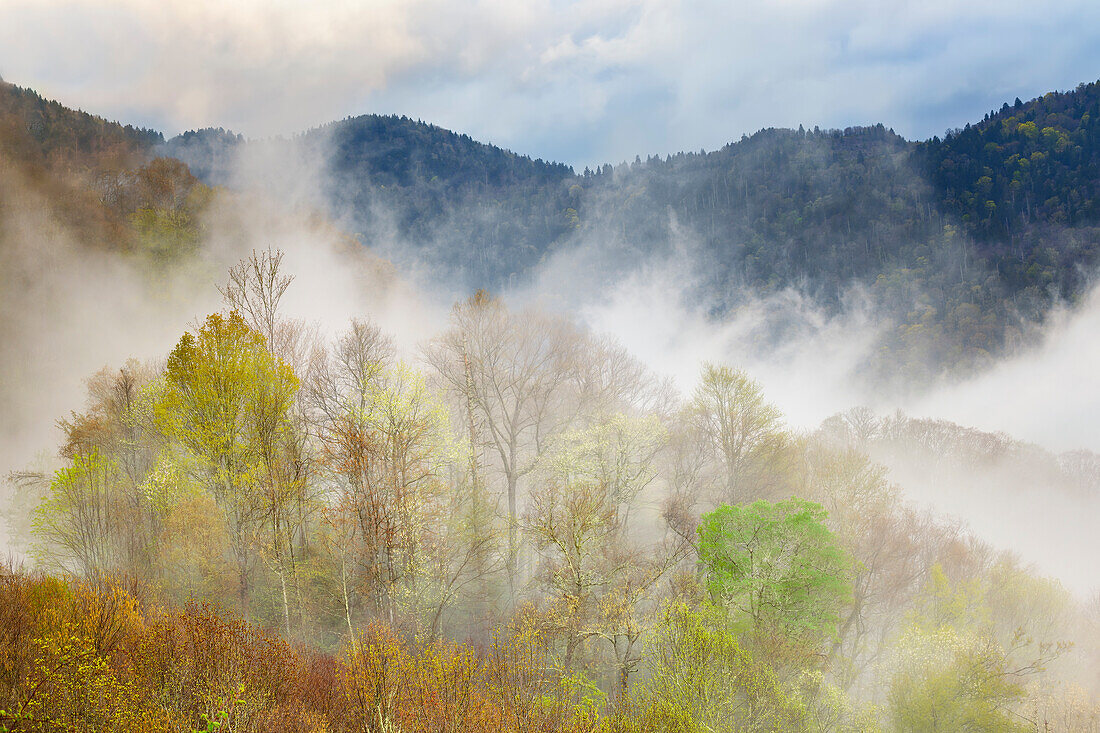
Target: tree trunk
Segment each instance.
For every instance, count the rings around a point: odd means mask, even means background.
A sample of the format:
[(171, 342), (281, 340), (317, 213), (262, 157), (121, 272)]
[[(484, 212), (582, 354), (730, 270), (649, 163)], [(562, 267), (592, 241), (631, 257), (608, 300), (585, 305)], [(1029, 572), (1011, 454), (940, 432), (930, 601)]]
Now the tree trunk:
[(342, 587), (345, 615), (348, 628), (349, 638), (354, 636), (350, 612), (350, 605), (348, 591), (346, 565), (346, 557), (341, 553), (341, 573)]

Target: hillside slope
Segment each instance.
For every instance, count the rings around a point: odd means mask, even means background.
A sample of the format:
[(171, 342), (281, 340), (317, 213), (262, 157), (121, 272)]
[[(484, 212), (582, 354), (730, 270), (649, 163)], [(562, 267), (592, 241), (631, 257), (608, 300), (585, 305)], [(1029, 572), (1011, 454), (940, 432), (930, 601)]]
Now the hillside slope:
[[(996, 109), (974, 124), (918, 144), (904, 140), (882, 125), (825, 131), (766, 129), (708, 153), (681, 153), (575, 173), (567, 166), (533, 159), (406, 117), (367, 115), (336, 122), (288, 139), (249, 141), (222, 128), (190, 132), (162, 143), (157, 133), (120, 127), (77, 112), (64, 135), (34, 121), (63, 116), (63, 108), (20, 91), (22, 137), (8, 134), (9, 145), (43, 160), (64, 159), (68, 151), (96, 160), (157, 154), (179, 158), (206, 184), (245, 187), (258, 181), (280, 196), (315, 179), (309, 199), (362, 241), (397, 262), (419, 267), (456, 289), (500, 289), (530, 279), (551, 255), (577, 250), (601, 252), (594, 277), (607, 280), (690, 243), (696, 274), (684, 288), (716, 314), (754, 298), (793, 287), (829, 312), (840, 309), (852, 287), (860, 287), (890, 324), (869, 371), (924, 382), (944, 372), (973, 370), (1029, 341), (1028, 333), (1058, 304), (1075, 302), (1088, 288), (1097, 263), (1100, 231), (1100, 83)], [(92, 187), (103, 203), (114, 199), (112, 178), (96, 172)], [(263, 159), (262, 175), (236, 176), (242, 159)]]

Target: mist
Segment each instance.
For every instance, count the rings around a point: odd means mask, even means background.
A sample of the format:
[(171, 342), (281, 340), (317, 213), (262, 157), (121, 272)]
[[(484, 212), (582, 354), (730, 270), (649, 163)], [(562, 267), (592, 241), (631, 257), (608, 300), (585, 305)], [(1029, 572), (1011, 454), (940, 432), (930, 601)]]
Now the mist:
[[(366, 249), (346, 233), (359, 225), (328, 207), (324, 192), (332, 190), (329, 139), (323, 136), (308, 147), (276, 141), (249, 145), (220, 163), (229, 190), (206, 215), (206, 237), (198, 257), (169, 272), (153, 274), (132, 259), (83, 247), (28, 193), (5, 223), (7, 236), (17, 244), (6, 251), (5, 311), (17, 314), (4, 367), (5, 475), (58, 443), (54, 423), (81, 405), (84, 378), (107, 365), (116, 368), (126, 359), (160, 360), (185, 330), (221, 306), (218, 290), (228, 267), (254, 250), (280, 250), (294, 282), (284, 302), (285, 314), (332, 338), (354, 317), (369, 316), (395, 338), (403, 358), (416, 360), (420, 347), (445, 327), (451, 305), (469, 293), (470, 283), (450, 280), (413, 252), (432, 252), (442, 246), (432, 241), (405, 242), (393, 230), (383, 231), (383, 252), (401, 257), (398, 266)], [(1091, 337), (1100, 323), (1100, 292), (1094, 290), (1078, 307), (1053, 313), (1037, 345), (967, 379), (943, 379), (913, 394), (868, 378), (865, 367), (891, 323), (858, 283), (847, 287), (839, 308), (827, 309), (793, 287), (767, 296), (745, 295), (733, 308), (721, 311), (700, 294), (704, 258), (692, 233), (671, 221), (669, 241), (633, 244), (634, 262), (597, 228), (546, 258), (535, 271), (501, 294), (506, 303), (561, 313), (595, 334), (612, 336), (656, 374), (670, 379), (684, 397), (693, 393), (703, 363), (726, 363), (748, 371), (794, 430), (813, 431), (826, 417), (863, 405), (884, 416), (900, 409), (916, 417), (937, 417), (1030, 441), (1055, 451), (1100, 448), (1092, 418), (1100, 407), (1100, 392), (1091, 376), (1100, 366), (1100, 353)], [(1084, 593), (1096, 582), (1079, 560), (1097, 550), (1079, 510), (1096, 497), (1057, 494), (1047, 520), (1032, 521), (1034, 501), (1051, 487), (987, 465), (984, 473), (930, 473), (880, 455), (908, 496), (969, 524), (979, 536), (1001, 547), (1011, 547)], [(1065, 526), (1065, 517), (1081, 519), (1081, 525)], [(391, 216), (376, 209), (378, 222)]]
[(890, 477), (913, 504), (959, 521), (978, 538), (1016, 554), (1043, 574), (1058, 578), (1083, 599), (1100, 587), (1093, 559), (1100, 551), (1092, 520), (1100, 510), (1100, 481), (1088, 474), (1066, 474), (1057, 468), (1059, 454), (1077, 451), (1097, 462), (1100, 440), (1096, 417), (1100, 412), (1100, 353), (1094, 335), (1100, 327), (1100, 288), (1093, 288), (1077, 307), (1057, 309), (1042, 328), (1038, 342), (970, 377), (944, 377), (918, 390), (872, 379), (864, 369), (892, 321), (876, 309), (866, 291), (857, 285), (847, 290), (841, 310), (832, 313), (792, 288), (767, 297), (752, 297), (720, 318), (695, 295), (699, 258), (690, 234), (682, 232), (669, 255), (652, 258), (620, 278), (601, 281), (594, 243), (554, 255), (540, 271), (532, 286), (511, 295), (521, 300), (569, 309), (593, 331), (612, 334), (657, 373), (670, 377), (683, 395), (695, 390), (703, 362), (726, 363), (742, 368), (760, 382), (791, 428), (813, 432), (826, 418), (861, 406), (884, 418), (896, 415), (939, 420), (945, 432), (971, 426), (974, 445), (991, 444), (997, 447), (947, 462), (940, 451), (878, 445), (860, 447), (888, 468)]
[(749, 297), (729, 312), (715, 317), (713, 304), (698, 299), (698, 260), (689, 237), (673, 243), (673, 253), (648, 260), (618, 279), (606, 280), (596, 286), (580, 273), (600, 272), (588, 266), (585, 256), (568, 253), (555, 257), (540, 272), (533, 289), (519, 293), (520, 300), (571, 306), (573, 314), (595, 332), (611, 334), (656, 372), (672, 379), (683, 395), (692, 393), (704, 362), (727, 363), (744, 369), (764, 385), (768, 397), (781, 409), (792, 427), (813, 428), (828, 416), (852, 406), (866, 404), (873, 396), (857, 377), (885, 324), (876, 318), (861, 288), (852, 288), (838, 313), (829, 313), (804, 294), (791, 289), (766, 297)]
[[(415, 355), (418, 345), (442, 324), (451, 301), (435, 299), (401, 277), (390, 263), (368, 252), (316, 210), (309, 182), (317, 180), (315, 162), (304, 162), (287, 180), (299, 186), (280, 201), (253, 184), (271, 172), (255, 155), (234, 169), (241, 195), (221, 194), (204, 216), (205, 237), (198, 251), (164, 269), (125, 252), (106, 250), (86, 242), (57, 217), (50, 202), (16, 172), (7, 172), (0, 182), (5, 207), (0, 223), (0, 309), (5, 315), (0, 370), (0, 477), (29, 468), (52, 471), (61, 434), (57, 422), (84, 408), (86, 380), (101, 369), (118, 370), (129, 358), (158, 365), (184, 332), (192, 329), (207, 315), (225, 308), (219, 289), (225, 282), (227, 269), (254, 251), (281, 250), (295, 282), (285, 302), (286, 316), (303, 321), (327, 338), (344, 328), (351, 318), (368, 314), (396, 337), (403, 354)], [(7, 527), (0, 524), (0, 543), (10, 551)], [(4, 481), (5, 493), (13, 487)]]
[[(884, 705), (928, 605), (985, 589), (980, 613), (1036, 636), (1005, 654), (1044, 660), (1051, 640), (1083, 639), (1082, 652), (1058, 651), (1057, 677), (1092, 689), (1095, 665), (1087, 604), (1099, 588), (1092, 560), (1100, 551), (1091, 520), (1100, 510), (1100, 460), (1089, 414), (1100, 402), (1092, 377), (1100, 358), (1090, 336), (1100, 324), (1100, 289), (1038, 322), (1014, 324), (1041, 333), (1030, 345), (963, 376), (935, 352), (921, 355), (938, 376), (922, 383), (872, 370), (899, 321), (871, 285), (853, 278), (827, 299), (809, 283), (758, 292), (737, 271), (722, 298), (714, 291), (714, 252), (670, 211), (648, 239), (629, 239), (598, 216), (494, 293), (474, 295), (480, 271), (446, 268), (462, 212), (446, 208), (412, 240), (381, 196), (371, 200), (369, 223), (332, 197), (350, 179), (333, 171), (332, 137), (322, 133), (307, 140), (250, 142), (220, 159), (219, 183), (198, 223), (199, 245), (166, 261), (85, 243), (32, 185), (14, 174), (0, 181), (16, 204), (0, 211), (0, 302), (6, 315), (0, 359), (0, 472), (43, 471), (45, 488), (52, 471), (86, 459), (57, 451), (103, 431), (105, 451), (113, 448), (100, 370), (114, 380), (131, 357), (164, 372), (164, 358), (185, 331), (198, 334), (207, 315), (225, 310), (227, 271), (243, 262), (276, 264), (291, 283), (278, 304), (279, 322), (300, 327), (306, 344), (287, 386), (285, 431), (264, 464), (225, 481), (232, 486), (268, 481), (249, 501), (271, 502), (228, 522), (236, 509), (191, 452), (199, 442), (171, 422), (145, 421), (146, 436), (121, 445), (120, 465), (138, 445), (148, 463), (139, 496), (175, 480), (178, 494), (155, 512), (103, 533), (104, 563), (117, 562), (176, 604), (211, 599), (272, 632), (331, 652), (343, 649), (358, 624), (382, 619), (409, 640), (469, 639), (481, 649), (522, 610), (538, 620), (563, 669), (575, 665), (592, 675), (592, 688), (625, 695), (627, 677), (651, 682), (647, 644), (669, 643), (640, 633), (671, 599), (706, 598), (697, 580), (708, 557), (699, 540), (711, 513), (805, 506), (852, 551), (855, 605), (835, 594), (836, 636), (808, 641), (809, 660), (829, 646), (851, 663), (830, 673), (830, 689), (859, 705)], [(53, 572), (105, 577), (92, 560), (33, 548), (24, 561)], [(508, 231), (507, 208), (486, 206), (473, 217), (489, 232)], [(380, 554), (416, 570), (379, 576), (363, 558)], [(128, 555), (125, 533), (146, 533), (156, 553)], [(624, 632), (613, 613), (620, 588), (633, 589)], [(277, 376), (281, 357), (272, 345), (253, 373)], [(941, 256), (946, 269), (973, 243), (953, 241)], [(752, 437), (742, 454), (724, 449), (739, 428)], [(12, 554), (28, 550), (28, 537), (0, 536)], [(368, 515), (397, 524), (374, 534), (362, 524)], [(83, 410), (97, 419), (77, 427), (57, 422)], [(587, 533), (578, 543), (561, 540), (562, 525)], [(386, 480), (407, 473), (413, 477), (392, 495)], [(912, 309), (926, 305), (929, 294), (914, 289)], [(746, 633), (762, 656), (775, 650)], [(156, 403), (182, 411), (183, 397)], [(301, 492), (283, 506), (279, 491)]]
[(1055, 451), (1082, 449), (1100, 452), (1100, 432), (1097, 428), (1097, 416), (1100, 412), (1100, 382), (1095, 378), (1100, 371), (1100, 348), (1095, 335), (1100, 327), (1100, 287), (1094, 286), (1075, 308), (1063, 307), (1052, 314), (1038, 345), (1002, 361), (983, 373), (957, 383), (946, 385), (907, 404), (907, 410), (915, 415), (940, 417), (987, 430), (1004, 432)]
[[(89, 248), (53, 216), (49, 206), (27, 183), (10, 174), (3, 181), (5, 203), (11, 202), (2, 221), (4, 242), (0, 272), (0, 303), (5, 315), (4, 348), (0, 355), (3, 440), (0, 452), (3, 474), (20, 467), (33, 455), (58, 441), (54, 423), (82, 404), (84, 379), (107, 364), (119, 365), (128, 358), (159, 359), (194, 315), (217, 303), (217, 293), (194, 284), (194, 269), (173, 273), (161, 284), (140, 270), (140, 265), (115, 254)], [(218, 271), (196, 263), (199, 276)]]

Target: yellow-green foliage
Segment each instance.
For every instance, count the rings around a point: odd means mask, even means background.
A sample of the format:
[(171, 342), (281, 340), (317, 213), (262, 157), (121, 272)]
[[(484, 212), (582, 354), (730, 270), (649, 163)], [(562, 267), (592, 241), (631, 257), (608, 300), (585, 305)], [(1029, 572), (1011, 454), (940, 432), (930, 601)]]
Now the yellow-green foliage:
[(651, 676), (634, 688), (623, 710), (611, 723), (611, 729), (625, 731), (667, 731), (671, 733), (689, 733), (780, 730), (792, 731), (805, 730), (808, 724), (803, 706), (783, 689), (774, 671), (743, 648), (732, 631), (725, 610), (709, 605), (698, 609), (676, 602), (667, 608), (651, 642), (654, 661)]
[(132, 682), (122, 679), (96, 650), (94, 640), (70, 627), (37, 639), (32, 643), (36, 654), (33, 668), (25, 683), (31, 694), (12, 713), (13, 730), (44, 731), (70, 730), (77, 731), (170, 731), (168, 716), (143, 698), (141, 689)]
[(894, 728), (899, 731), (1022, 731), (1030, 729), (1017, 711), (1025, 693), (1025, 675), (1040, 670), (1041, 658), (1012, 664), (1011, 653), (1028, 645), (1019, 643), (1021, 636), (1017, 634), (1005, 644), (997, 638), (990, 609), (985, 602), (986, 588), (977, 579), (952, 583), (941, 567), (937, 566), (894, 650), (893, 668), (888, 698), (889, 715)]
[(166, 373), (169, 388), (156, 408), (156, 420), (161, 429), (184, 444), (193, 454), (206, 462), (217, 491), (241, 482), (248, 473), (254, 460), (256, 435), (269, 419), (278, 421), (290, 406), (299, 384), (291, 368), (268, 353), (262, 336), (253, 331), (235, 311), (228, 316), (213, 313), (195, 334), (186, 333), (169, 356)]

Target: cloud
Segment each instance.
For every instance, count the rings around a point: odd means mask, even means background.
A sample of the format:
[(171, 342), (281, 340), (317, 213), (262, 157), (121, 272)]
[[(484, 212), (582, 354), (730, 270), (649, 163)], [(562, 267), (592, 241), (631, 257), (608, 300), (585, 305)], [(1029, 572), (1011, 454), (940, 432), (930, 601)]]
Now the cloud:
[(795, 428), (813, 429), (827, 416), (863, 405), (885, 416), (899, 409), (912, 416), (944, 419), (981, 430), (1005, 433), (1055, 452), (1083, 449), (1100, 452), (1100, 433), (1095, 428), (1100, 410), (1100, 342), (1100, 284), (1094, 285), (1075, 307), (1053, 310), (1030, 348), (1004, 358), (975, 376), (919, 386), (900, 381), (888, 385), (870, 378), (865, 367), (875, 354), (885, 329), (893, 327), (888, 315), (877, 311), (865, 291), (855, 282), (847, 287), (842, 306), (836, 313), (822, 309), (809, 297), (792, 289), (763, 297), (749, 296), (728, 314), (716, 317), (714, 305), (697, 287), (705, 262), (692, 235), (674, 224), (667, 251), (656, 242), (638, 248), (648, 253), (638, 261), (636, 252), (613, 246), (595, 232), (554, 253), (539, 267), (531, 281), (506, 293), (508, 299), (572, 314), (595, 331), (612, 334), (658, 373), (671, 377), (685, 395), (694, 388), (703, 361), (717, 361), (748, 370)]
[(629, 255), (588, 238), (553, 255), (541, 266), (532, 282), (504, 294), (509, 301), (568, 313), (596, 333), (612, 335), (661, 377), (668, 377), (682, 394), (691, 395), (705, 362), (723, 363), (745, 370), (762, 385), (767, 399), (777, 405), (792, 428), (813, 429), (826, 417), (859, 404), (878, 404), (883, 395), (872, 393), (867, 383), (856, 378), (886, 324), (876, 317), (861, 287), (851, 286), (839, 311), (828, 314), (809, 297), (793, 289), (761, 297), (747, 297), (728, 313), (715, 317), (713, 304), (697, 286), (702, 261), (694, 238), (674, 224), (670, 250), (646, 255), (641, 262), (629, 262)]
[(942, 388), (914, 401), (908, 410), (917, 416), (933, 416), (988, 430), (999, 430), (1054, 450), (1085, 449), (1100, 452), (1100, 432), (1096, 428), (1100, 411), (1100, 347), (1095, 335), (1100, 332), (1100, 287), (1096, 287), (1076, 310), (1053, 313), (1041, 345), (1021, 355), (1001, 362), (987, 372), (968, 380)]
[(530, 1), (373, 0), (351, 3), (338, 0), (218, 3), (211, 0), (0, 0), (0, 72), (9, 80), (98, 113), (175, 132), (201, 126), (225, 126), (254, 137), (290, 133), (348, 115), (372, 112), (409, 114), (532, 155), (584, 165), (654, 153), (714, 147), (764, 126), (886, 124), (911, 137), (927, 137), (974, 119), (999, 103), (1094, 79), (1100, 60), (1100, 7), (1086, 0), (1069, 0), (1054, 7), (1033, 3), (870, 0), (780, 0), (737, 3), (664, 0)]

